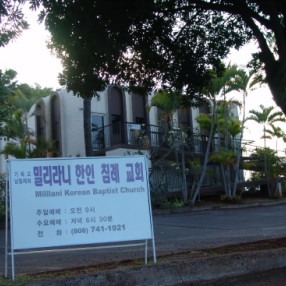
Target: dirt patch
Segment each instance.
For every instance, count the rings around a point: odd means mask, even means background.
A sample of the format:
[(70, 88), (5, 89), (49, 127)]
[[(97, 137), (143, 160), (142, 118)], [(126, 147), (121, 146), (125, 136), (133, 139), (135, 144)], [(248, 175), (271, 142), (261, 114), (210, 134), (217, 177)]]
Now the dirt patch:
[(215, 252), (219, 254), (226, 254), (240, 252), (258, 251), (261, 250), (273, 249), (286, 248), (286, 237), (281, 237), (283, 238), (272, 239), (268, 239), (250, 242), (231, 245), (229, 245), (213, 248), (206, 249), (203, 251), (206, 251), (210, 253)]
[[(268, 239), (244, 243), (223, 246), (204, 249), (190, 250), (174, 253), (158, 257), (158, 262), (168, 262), (189, 259), (193, 259), (203, 257), (210, 257), (227, 254), (235, 253), (239, 253), (263, 250), (277, 249), (286, 248), (286, 236), (281, 238), (273, 239)], [(98, 271), (114, 269), (138, 266), (142, 266), (143, 264), (142, 260), (126, 260), (122, 261), (102, 264), (98, 265), (92, 265), (83, 267), (71, 268), (57, 271), (45, 272), (24, 275), (29, 277), (31, 280), (35, 280), (50, 279), (61, 277), (67, 277), (77, 275), (97, 272)]]

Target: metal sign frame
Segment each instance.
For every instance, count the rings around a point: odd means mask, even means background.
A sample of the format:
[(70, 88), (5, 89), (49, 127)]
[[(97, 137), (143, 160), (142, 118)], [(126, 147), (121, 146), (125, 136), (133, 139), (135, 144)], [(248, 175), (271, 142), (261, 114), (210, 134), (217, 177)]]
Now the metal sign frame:
[[(152, 241), (154, 263), (156, 263), (156, 255), (147, 163), (146, 156), (126, 156), (122, 157), (92, 157), (70, 158), (24, 159), (7, 160), (6, 193), (5, 276), (8, 277), (8, 256), (11, 255), (11, 274), (13, 281), (15, 277), (15, 270), (14, 255), (19, 254), (25, 254), (39, 252), (77, 250), (119, 247), (125, 247), (145, 245), (145, 263), (147, 263), (148, 245), (148, 240)], [(84, 247), (86, 244), (107, 244), (103, 246)], [(8, 222), (8, 204), (10, 208), (10, 219)], [(115, 243), (131, 241), (127, 244), (117, 244)], [(72, 249), (68, 246), (79, 246), (84, 246)], [(65, 249), (57, 249), (53, 247), (63, 247)], [(10, 226), (10, 238), (9, 233), (8, 226)]]

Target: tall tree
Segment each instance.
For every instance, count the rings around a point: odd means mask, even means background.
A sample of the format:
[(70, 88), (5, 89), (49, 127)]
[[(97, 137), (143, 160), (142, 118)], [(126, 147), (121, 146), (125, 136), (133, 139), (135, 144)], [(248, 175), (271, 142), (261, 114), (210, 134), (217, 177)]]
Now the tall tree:
[(161, 109), (160, 110), (162, 116), (161, 120), (167, 125), (169, 130), (170, 130), (173, 125), (173, 117), (174, 113), (182, 106), (181, 92), (176, 91), (172, 91), (168, 92), (161, 90), (154, 94), (154, 95), (151, 99), (150, 106), (146, 106), (148, 111), (153, 105)]
[(257, 122), (257, 123), (262, 125), (263, 131), (263, 135), (262, 137), (264, 141), (264, 162), (265, 174), (267, 182), (267, 186), (269, 195), (270, 197), (272, 195), (272, 191), (270, 185), (269, 178), (269, 174), (267, 158), (266, 150), (267, 128), (268, 125), (272, 125), (277, 122), (285, 122), (285, 117), (282, 112), (278, 111), (275, 111), (275, 109), (273, 106), (267, 107), (261, 104), (260, 106), (260, 110), (250, 110), (249, 113), (251, 114), (248, 118), (248, 120), (251, 120)]
[[(10, 109), (2, 123), (3, 123), (2, 133), (7, 137), (8, 141), (5, 145), (3, 150), (1, 150), (1, 154), (10, 155), (14, 156), (16, 158), (39, 157), (43, 157), (47, 156), (47, 152), (51, 151), (56, 152), (53, 142), (44, 138), (38, 138), (35, 141), (35, 135), (33, 131), (29, 129), (28, 125), (28, 121), (29, 113), (33, 104), (37, 101), (37, 97), (27, 96), (20, 90), (18, 88), (13, 95), (11, 95), (6, 99), (5, 104), (10, 106)], [(40, 94), (45, 93), (47, 89), (45, 89), (41, 92), (37, 90), (36, 94)], [(30, 87), (29, 90), (35, 91), (34, 89)], [(29, 87), (28, 84), (24, 86)], [(32, 113), (35, 114), (36, 112)]]
[(2, 101), (6, 99), (4, 98), (10, 95), (14, 92), (16, 88), (17, 82), (15, 79), (17, 74), (17, 72), (11, 69), (9, 69), (4, 71), (0, 70), (0, 97)]
[(240, 69), (236, 66), (230, 67), (235, 71), (236, 75), (232, 78), (228, 85), (227, 89), (230, 91), (235, 90), (242, 93), (242, 118), (240, 135), (238, 144), (237, 145), (237, 159), (235, 165), (235, 171), (233, 187), (232, 191), (232, 195), (235, 195), (238, 181), (239, 173), (239, 168), (241, 159), (242, 151), (242, 141), (244, 134), (244, 128), (246, 120), (246, 98), (250, 90), (253, 90), (256, 85), (261, 82), (260, 77), (253, 71), (248, 72), (242, 69)]
[(25, 113), (28, 112), (31, 107), (36, 101), (37, 99), (41, 98), (50, 94), (52, 89), (50, 88), (41, 88), (39, 84), (34, 87), (32, 87), (27, 84), (18, 84), (16, 80), (17, 72), (11, 69), (9, 69), (4, 71), (0, 70), (0, 103), (1, 107), (0, 112), (0, 123), (6, 120), (8, 116), (12, 111), (21, 107)]
[(27, 98), (28, 99), (32, 99), (35, 101), (38, 99), (45, 97), (51, 94), (52, 90), (52, 88), (48, 88), (46, 87), (42, 88), (39, 84), (35, 84), (35, 86), (31, 86), (27, 84), (23, 83), (25, 84), (18, 84), (17, 87)]
[(164, 1), (152, 0), (145, 1), (137, 0), (129, 1), (105, 0), (65, 1), (38, 1), (33, 2), (42, 2), (45, 10), (47, 26), (53, 34), (52, 41), (57, 42), (58, 52), (63, 54), (70, 59), (70, 66), (76, 67), (77, 60), (85, 54), (85, 59), (93, 69), (94, 76), (106, 80), (116, 79), (134, 86), (153, 87), (159, 83), (163, 86), (183, 91), (191, 98), (196, 96), (200, 97), (201, 93), (195, 93), (210, 79), (207, 69), (222, 70), (220, 60), (226, 56), (232, 47), (239, 48), (251, 39), (256, 39), (260, 49), (255, 58), (255, 67), (264, 69), (266, 75), (265, 79), (269, 85), (276, 102), (286, 115), (286, 8), (285, 1), (277, 0), (211, 0), (168, 0)]
[(2, 129), (3, 125), (3, 121), (5, 121), (8, 116), (9, 112), (11, 111), (11, 107), (8, 105), (6, 103), (7, 98), (12, 95), (15, 91), (16, 90), (17, 82), (15, 79), (17, 74), (16, 71), (12, 70), (13, 69), (9, 69), (4, 71), (0, 70), (0, 106), (1, 104), (0, 113), (0, 134), (3, 135), (3, 131)]
[[(200, 191), (201, 185), (203, 181), (209, 159), (211, 143), (213, 139), (213, 135), (217, 132), (219, 136), (218, 141), (220, 145), (220, 133), (224, 134), (224, 139), (227, 147), (228, 136), (230, 135), (234, 137), (241, 132), (240, 122), (230, 114), (230, 107), (232, 103), (238, 104), (235, 102), (226, 102), (225, 99), (225, 94), (237, 89), (237, 85), (235, 84), (238, 73), (237, 67), (233, 66), (228, 66), (223, 74), (219, 76), (214, 73), (210, 73), (213, 77), (209, 85), (208, 85), (202, 90), (207, 97), (212, 101), (212, 110), (211, 115), (204, 114), (200, 114), (197, 120), (201, 127), (201, 129), (206, 129), (209, 133), (208, 144), (204, 156), (204, 160), (200, 176), (194, 193), (190, 201), (194, 204)], [(220, 166), (222, 173), (224, 184), (225, 192), (228, 196), (232, 196), (231, 185), (231, 180), (229, 166), (225, 167), (224, 171), (222, 163)], [(220, 106), (218, 106), (218, 99), (223, 97), (225, 100), (220, 100)], [(234, 156), (234, 152), (228, 152), (232, 157), (232, 160)], [(239, 171), (239, 166), (236, 166), (235, 171)]]
[[(174, 151), (178, 167), (179, 167), (182, 179), (182, 195), (185, 205), (188, 201), (188, 194), (186, 178), (185, 158), (184, 145), (184, 140), (182, 140), (182, 131), (178, 127), (177, 130), (171, 130), (174, 128), (173, 123), (173, 116), (176, 111), (181, 107), (182, 103), (182, 97), (181, 92), (177, 91), (171, 91), (167, 92), (163, 90), (161, 90), (154, 95), (151, 99), (150, 106), (146, 106), (148, 111), (153, 106), (160, 108), (161, 116), (164, 117), (159, 119), (162, 121), (160, 125), (163, 126), (164, 133), (163, 134), (163, 142), (169, 143), (169, 149), (167, 153)], [(178, 151), (180, 151), (181, 155), (181, 165), (179, 162)], [(155, 167), (156, 163), (152, 165)], [(166, 156), (166, 154), (163, 155)]]
[(251, 114), (248, 118), (248, 120), (251, 120), (256, 122), (257, 123), (262, 125), (263, 130), (263, 134), (262, 138), (264, 139), (264, 148), (266, 148), (267, 130), (267, 126), (271, 126), (272, 125), (276, 122), (285, 122), (285, 117), (282, 112), (278, 111), (275, 111), (275, 109), (273, 106), (267, 107), (261, 104), (260, 106), (260, 110), (250, 110), (249, 113)]
[(100, 58), (103, 53), (97, 52), (101, 49), (108, 49), (108, 39), (102, 35), (92, 38), (87, 35), (95, 33), (90, 32), (99, 29), (93, 23), (96, 14), (93, 7), (94, 1), (60, 1), (43, 1), (42, 5), (46, 8), (45, 13), (46, 18), (45, 22), (46, 26), (51, 33), (51, 40), (50, 47), (62, 61), (63, 71), (59, 76), (60, 84), (66, 87), (68, 91), (72, 91), (78, 96), (83, 97), (84, 126), (85, 148), (86, 156), (92, 156), (91, 129), (91, 98), (96, 95), (98, 91), (103, 91), (107, 84), (107, 81), (96, 64), (94, 58)]
[(272, 123), (270, 123), (270, 125), (271, 129), (266, 128), (266, 133), (273, 137), (276, 137), (276, 152), (278, 152), (278, 141), (281, 137), (282, 138), (284, 142), (284, 139), (285, 141), (286, 135), (282, 129), (281, 127), (277, 126), (276, 126)]
[(0, 47), (7, 45), (11, 40), (19, 36), (22, 32), (24, 30), (28, 28), (28, 23), (25, 19), (22, 10), (22, 6), (26, 0), (1, 0), (0, 3)]

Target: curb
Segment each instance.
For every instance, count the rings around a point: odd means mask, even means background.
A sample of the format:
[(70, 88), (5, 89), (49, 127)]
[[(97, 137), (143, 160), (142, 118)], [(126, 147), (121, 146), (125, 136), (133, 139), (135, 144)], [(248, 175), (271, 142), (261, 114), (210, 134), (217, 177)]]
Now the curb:
[(176, 213), (186, 213), (190, 212), (209, 211), (217, 210), (234, 209), (239, 209), (257, 207), (271, 206), (284, 205), (286, 204), (286, 201), (282, 201), (280, 202), (268, 202), (262, 203), (264, 202), (258, 203), (245, 204), (229, 205), (222, 205), (206, 207), (197, 207), (181, 208), (175, 209), (177, 208), (171, 209), (160, 209), (154, 210), (152, 211), (153, 215), (160, 215)]
[(185, 283), (192, 283), (204, 280), (218, 279), (228, 276), (233, 276), (272, 269), (286, 267), (286, 249), (271, 249), (273, 250), (252, 251), (254, 252), (229, 254), (214, 257), (202, 258), (196, 258), (170, 262), (166, 263), (160, 263), (144, 266), (134, 267), (112, 270), (102, 271), (95, 273), (51, 280), (24, 284), (28, 286), (91, 286), (89, 285), (98, 286), (153, 286), (170, 286), (179, 285)]

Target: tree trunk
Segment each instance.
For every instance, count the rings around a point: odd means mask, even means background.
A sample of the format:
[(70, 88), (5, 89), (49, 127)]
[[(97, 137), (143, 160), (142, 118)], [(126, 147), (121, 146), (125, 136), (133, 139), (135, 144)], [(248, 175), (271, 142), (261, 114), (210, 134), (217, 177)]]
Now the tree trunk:
[(224, 191), (225, 191), (225, 194), (228, 198), (229, 196), (227, 192), (227, 186), (225, 172), (224, 168), (222, 164), (219, 164), (219, 168), (221, 176), (221, 179)]
[(212, 118), (211, 129), (209, 134), (209, 138), (206, 150), (203, 164), (201, 173), (194, 193), (192, 198), (191, 199), (191, 203), (194, 204), (200, 192), (201, 186), (204, 179), (207, 167), (211, 145), (213, 137), (215, 124), (214, 125), (216, 109), (216, 104), (214, 101), (214, 104), (212, 114)]
[(273, 96), (273, 98), (277, 105), (281, 108), (282, 112), (286, 115), (286, 60), (285, 63), (280, 63), (283, 61), (281, 60), (277, 63), (273, 64), (274, 68), (272, 68), (272, 65), (269, 69), (269, 64), (265, 66), (266, 73), (267, 77), (267, 82), (269, 85), (270, 90)]
[[(185, 155), (184, 150), (181, 150), (181, 162), (182, 166), (181, 170), (182, 178), (182, 191), (184, 203), (187, 204), (188, 198), (188, 194), (187, 183), (186, 176), (185, 159)], [(182, 148), (184, 148), (183, 146)]]
[(246, 94), (244, 91), (243, 98), (243, 107), (242, 105), (243, 111), (243, 116), (241, 128), (241, 133), (239, 138), (239, 142), (237, 148), (237, 160), (234, 166), (234, 182), (232, 188), (232, 196), (236, 195), (237, 187), (239, 176), (240, 168), (240, 164), (242, 153), (242, 148), (241, 146), (244, 133), (244, 130), (246, 118), (246, 114), (245, 110), (246, 106)]
[(85, 152), (87, 157), (91, 156), (93, 155), (92, 148), (91, 129), (91, 102), (92, 98), (90, 97), (83, 99), (83, 112), (84, 130), (85, 148)]

